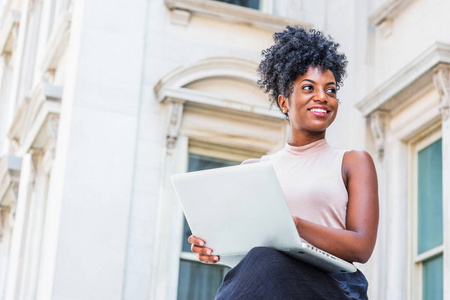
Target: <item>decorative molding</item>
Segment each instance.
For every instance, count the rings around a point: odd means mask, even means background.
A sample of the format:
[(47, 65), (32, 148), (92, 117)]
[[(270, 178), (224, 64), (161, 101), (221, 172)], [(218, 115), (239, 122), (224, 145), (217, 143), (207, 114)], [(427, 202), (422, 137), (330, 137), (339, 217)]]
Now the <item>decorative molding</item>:
[(0, 30), (0, 55), (6, 58), (5, 59), (6, 63), (8, 63), (13, 51), (17, 39), (18, 31), (20, 20), (20, 15), (21, 15), (19, 11), (12, 10), (8, 13), (7, 17)]
[(19, 184), (22, 158), (11, 155), (7, 155), (0, 157), (0, 207), (4, 207), (9, 208), (14, 205), (17, 199), (18, 188)]
[(221, 113), (224, 118), (240, 116), (245, 116), (252, 121), (269, 120), (277, 124), (285, 121), (284, 116), (278, 112), (270, 110), (267, 102), (261, 99), (261, 103), (255, 101), (251, 103), (242, 98), (231, 99), (225, 96), (209, 92), (195, 90), (186, 87), (191, 83), (214, 78), (225, 78), (247, 83), (256, 87), (257, 76), (256, 75), (257, 64), (250, 61), (234, 58), (226, 58), (221, 57), (206, 59), (187, 66), (178, 68), (165, 76), (156, 84), (155, 88), (156, 100), (165, 105), (169, 105), (169, 113), (168, 117), (169, 123), (167, 131), (166, 140), (167, 149), (173, 149), (175, 145), (180, 131), (183, 112), (186, 108), (193, 109), (204, 112), (212, 112)]
[(190, 11), (188, 11), (180, 9), (175, 9), (171, 10), (171, 15), (170, 20), (172, 24), (177, 25), (186, 26), (189, 24), (192, 14)]
[(175, 89), (166, 88), (162, 94), (160, 100), (162, 103), (185, 102), (186, 104), (215, 109), (220, 109), (221, 111), (233, 113), (243, 114), (255, 117), (260, 117), (264, 118), (269, 117), (277, 119), (284, 120), (284, 115), (280, 114), (278, 110), (270, 110), (267, 102), (265, 106), (259, 106), (251, 104), (243, 103), (242, 100), (225, 98), (217, 95), (185, 88), (173, 88)]
[(258, 63), (256, 62), (234, 57), (211, 57), (177, 68), (161, 78), (154, 88), (160, 102), (161, 100), (161, 95), (163, 92), (165, 87), (183, 87), (192, 82), (203, 79), (218, 77), (224, 77), (235, 78), (240, 80), (244, 80), (251, 83), (255, 83), (258, 79), (256, 71), (258, 67)]
[(398, 72), (383, 82), (378, 86), (364, 98), (357, 103), (356, 107), (361, 111), (363, 115), (367, 117), (377, 110), (381, 109), (386, 111), (390, 111), (401, 104), (413, 98), (417, 90), (421, 90), (426, 87), (433, 84), (433, 69), (438, 65), (442, 63), (450, 63), (450, 44), (435, 42), (427, 49), (415, 58)]
[(383, 38), (385, 38), (389, 37), (392, 33), (393, 28), (393, 24), (392, 20), (386, 20), (377, 27), (379, 28), (377, 28)]
[(1, 207), (0, 208), (0, 244), (2, 243), (4, 232), (6, 232), (7, 228), (8, 218), (9, 213), (9, 209), (5, 209)]
[(50, 174), (51, 169), (55, 157), (56, 149), (57, 136), (59, 123), (59, 115), (51, 114), (48, 119), (46, 126), (47, 133), (48, 139), (46, 147), (45, 145), (44, 154), (42, 160), (42, 164), (45, 174)]
[(32, 149), (43, 151), (48, 147), (48, 141), (52, 138), (52, 134), (47, 128), (47, 124), (54, 118), (59, 118), (62, 93), (62, 88), (42, 81), (33, 91), (31, 99), (24, 99), (19, 108), (14, 119), (8, 134), (8, 137), (13, 141), (17, 148), (17, 152), (20, 156), (28, 152)]
[(368, 16), (368, 22), (373, 26), (379, 27), (383, 22), (389, 20), (393, 20), (396, 16), (400, 14), (405, 7), (410, 4), (414, 0), (386, 0), (375, 8)]
[(385, 138), (387, 126), (389, 119), (389, 113), (379, 110), (370, 115), (370, 127), (372, 134), (374, 138), (377, 157), (379, 161), (383, 161), (385, 150)]
[(236, 5), (216, 1), (206, 0), (164, 0), (166, 7), (170, 10), (182, 10), (194, 15), (199, 15), (222, 20), (262, 28), (271, 31), (279, 31), (284, 29), (288, 25), (298, 25), (307, 28), (311, 28), (311, 24), (301, 22), (298, 20), (291, 19), (262, 12), (261, 11)]
[(260, 106), (243, 102), (242, 99), (231, 99), (222, 97), (215, 94), (198, 91), (183, 87), (190, 83), (205, 79), (222, 77), (231, 78), (241, 81), (245, 81), (251, 84), (255, 84), (257, 80), (256, 70), (258, 66), (256, 62), (235, 58), (215, 57), (217, 58), (210, 58), (182, 67), (176, 69), (165, 76), (158, 82), (154, 88), (157, 100), (162, 103), (183, 102), (187, 104), (212, 108), (243, 114), (259, 117), (269, 117), (279, 119), (284, 119), (283, 115), (276, 111), (269, 110), (265, 102)]
[(166, 145), (167, 149), (172, 150), (175, 148), (175, 145), (179, 135), (183, 113), (183, 102), (179, 102), (175, 101), (170, 103), (169, 122), (166, 138)]
[(439, 93), (440, 97), (440, 107), (439, 109), (441, 113), (443, 121), (449, 120), (450, 114), (450, 64), (440, 64), (434, 69), (433, 80), (435, 86)]
[(44, 79), (50, 82), (54, 80), (54, 73), (56, 69), (57, 69), (61, 59), (65, 52), (68, 45), (70, 36), (71, 20), (71, 13), (62, 13), (57, 22), (50, 36), (43, 55), (40, 60), (40, 68), (44, 73)]

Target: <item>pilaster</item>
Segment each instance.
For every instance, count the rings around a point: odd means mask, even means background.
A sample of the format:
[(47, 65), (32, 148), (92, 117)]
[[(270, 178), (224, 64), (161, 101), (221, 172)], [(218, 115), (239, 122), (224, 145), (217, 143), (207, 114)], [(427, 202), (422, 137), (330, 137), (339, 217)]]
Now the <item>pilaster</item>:
[(168, 150), (173, 150), (174, 148), (180, 131), (182, 118), (183, 114), (183, 103), (178, 101), (170, 103), (169, 112), (169, 122), (167, 130), (166, 141), (166, 146)]
[(387, 125), (389, 118), (389, 113), (382, 110), (378, 110), (370, 115), (370, 128), (374, 139), (377, 157), (378, 161), (382, 162), (384, 157), (386, 145), (386, 133)]
[(440, 64), (434, 69), (433, 80), (436, 89), (438, 90), (440, 98), (440, 110), (442, 118), (442, 155), (443, 193), (443, 217), (444, 235), (443, 237), (444, 247), (444, 300), (450, 300), (450, 285), (446, 284), (445, 283), (450, 282), (450, 225), (450, 64)]

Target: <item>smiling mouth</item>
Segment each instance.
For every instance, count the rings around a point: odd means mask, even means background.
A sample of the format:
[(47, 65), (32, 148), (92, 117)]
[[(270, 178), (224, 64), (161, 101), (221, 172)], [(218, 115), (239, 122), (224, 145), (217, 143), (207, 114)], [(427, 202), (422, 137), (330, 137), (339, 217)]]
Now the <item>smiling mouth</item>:
[(316, 113), (325, 114), (330, 112), (331, 111), (320, 108), (311, 108), (310, 111), (314, 113)]

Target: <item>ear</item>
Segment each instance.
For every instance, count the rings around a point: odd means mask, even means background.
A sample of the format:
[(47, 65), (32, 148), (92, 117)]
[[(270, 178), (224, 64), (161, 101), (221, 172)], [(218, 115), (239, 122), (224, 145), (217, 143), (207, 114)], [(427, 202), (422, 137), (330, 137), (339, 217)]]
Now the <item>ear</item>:
[(284, 113), (287, 113), (288, 109), (287, 104), (288, 104), (287, 102), (287, 98), (285, 96), (281, 95), (279, 95), (278, 98), (278, 103), (281, 109)]

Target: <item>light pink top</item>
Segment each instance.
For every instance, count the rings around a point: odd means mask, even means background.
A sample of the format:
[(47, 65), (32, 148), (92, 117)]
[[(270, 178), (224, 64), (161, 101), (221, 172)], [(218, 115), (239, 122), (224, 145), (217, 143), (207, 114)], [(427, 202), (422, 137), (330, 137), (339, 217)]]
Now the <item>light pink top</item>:
[(276, 173), (288, 205), (292, 215), (326, 226), (334, 228), (345, 229), (346, 214), (348, 199), (348, 194), (342, 176), (342, 163), (345, 150), (338, 149), (331, 146), (324, 139), (306, 145), (297, 147), (286, 144), (284, 148), (275, 154), (261, 157), (261, 161), (271, 161)]

